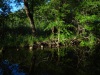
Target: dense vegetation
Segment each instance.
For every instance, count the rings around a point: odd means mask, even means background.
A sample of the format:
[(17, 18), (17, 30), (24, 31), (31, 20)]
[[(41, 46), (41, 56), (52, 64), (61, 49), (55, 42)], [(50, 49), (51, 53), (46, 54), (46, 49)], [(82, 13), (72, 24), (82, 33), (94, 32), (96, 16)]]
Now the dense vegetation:
[[(28, 11), (26, 7), (26, 14), (24, 8), (21, 9), (15, 12), (11, 12), (11, 10), (10, 1), (5, 2), (5, 0), (1, 0), (0, 11), (1, 9), (0, 20), (0, 41), (2, 46), (22, 46), (33, 45), (35, 41), (36, 42), (40, 42), (55, 41), (63, 44), (72, 42), (73, 44), (76, 40), (77, 43), (74, 45), (86, 46), (93, 47), (96, 42), (96, 40), (99, 40), (100, 34), (100, 28), (99, 30), (100, 24), (100, 7), (99, 9), (100, 4), (99, 0), (93, 0), (95, 1), (89, 0), (86, 1), (82, 0), (71, 0), (73, 1), (67, 0), (68, 1), (62, 0), (52, 0), (48, 1), (44, 0), (42, 2), (40, 1), (32, 1), (35, 3), (31, 3), (31, 0), (27, 1), (28, 0), (24, 0), (28, 5)], [(17, 7), (22, 2), (16, 0)], [(32, 22), (30, 21), (33, 20), (33, 24), (29, 22)], [(24, 1), (24, 5), (25, 7), (25, 3)], [(34, 28), (34, 32), (32, 31)], [(29, 11), (28, 15), (27, 14)], [(31, 17), (29, 16), (31, 15)], [(33, 18), (32, 16), (33, 15)], [(32, 26), (33, 25), (35, 26)], [(32, 19), (31, 18), (32, 17)]]
[[(48, 1), (44, 0), (42, 2), (40, 1), (36, 1), (36, 2), (33, 0), (33, 4), (31, 0), (25, 0), (24, 0), (24, 5), (26, 8), (25, 3), (25, 1), (28, 5), (28, 10), (27, 7), (24, 11), (24, 8), (17, 10), (19, 11), (12, 12), (11, 10), (12, 8), (10, 4), (11, 1), (1, 0), (0, 7), (0, 42), (1, 46), (19, 46), (23, 47), (29, 45), (33, 45), (34, 43), (41, 42), (52, 42), (52, 41), (56, 43), (56, 42), (63, 43), (61, 44), (65, 45), (65, 43), (72, 45), (72, 43), (75, 43), (75, 45), (83, 46), (87, 46), (92, 47), (96, 44), (97, 40), (99, 40), (100, 34), (100, 28), (99, 30), (100, 24), (100, 7), (99, 9), (100, 4), (99, 0), (93, 0), (95, 1), (89, 0), (86, 1), (82, 0), (52, 0)], [(23, 0), (22, 2), (15, 0), (15, 4), (16, 2), (17, 6), (21, 4), (19, 3), (23, 3)], [(33, 21), (33, 25), (31, 22), (31, 19)], [(27, 13), (28, 12), (30, 13)], [(32, 16), (32, 19), (31, 18)]]
[[(44, 66), (48, 66), (50, 70), (54, 68), (49, 67), (53, 65), (55, 69), (55, 74), (57, 70), (58, 75), (65, 75), (62, 73), (58, 73), (61, 71), (66, 72), (66, 71), (70, 73), (73, 72), (73, 73), (77, 71), (78, 72), (82, 73), (82, 75), (86, 75), (87, 74), (83, 73), (84, 71), (90, 75), (95, 75), (95, 72), (100, 74), (100, 60), (99, 62), (100, 56), (100, 46), (100, 0), (0, 0), (0, 50), (2, 50), (8, 48), (15, 48), (15, 52), (17, 50), (18, 52), (19, 48), (29, 48), (34, 47), (33, 51), (35, 48), (41, 47), (41, 49), (44, 47), (50, 47), (50, 48), (54, 47), (58, 48), (57, 50), (53, 50), (47, 51), (48, 53), (49, 54), (45, 55), (45, 51), (35, 52), (37, 53), (33, 52), (33, 56), (37, 56), (37, 63), (42, 60), (42, 56), (48, 56), (47, 63), (41, 63), (44, 65), (38, 65), (35, 69), (38, 74), (39, 69), (41, 70)], [(31, 64), (28, 62), (31, 60), (27, 55), (28, 52), (24, 53), (23, 49), (22, 52), (23, 56), (27, 57), (27, 60), (24, 61), (28, 61), (26, 64)], [(18, 62), (18, 63), (24, 59), (19, 56), (22, 54), (16, 55), (17, 61), (19, 57), (20, 58)], [(16, 11), (12, 11), (14, 8), (11, 4), (12, 4), (13, 1), (15, 5), (16, 4), (15, 8), (17, 9)], [(60, 51), (59, 47), (63, 47), (68, 49), (61, 49)], [(10, 57), (10, 53), (6, 54), (5, 55), (5, 56)], [(62, 68), (58, 69), (56, 69), (60, 66)], [(22, 5), (21, 9), (19, 7)], [(68, 67), (66, 69), (65, 65), (66, 66)], [(14, 55), (16, 54), (14, 51)], [(32, 54), (30, 55), (32, 58)], [(9, 59), (13, 58), (13, 56)], [(0, 56), (2, 56), (1, 53)], [(81, 70), (79, 69), (82, 68)]]

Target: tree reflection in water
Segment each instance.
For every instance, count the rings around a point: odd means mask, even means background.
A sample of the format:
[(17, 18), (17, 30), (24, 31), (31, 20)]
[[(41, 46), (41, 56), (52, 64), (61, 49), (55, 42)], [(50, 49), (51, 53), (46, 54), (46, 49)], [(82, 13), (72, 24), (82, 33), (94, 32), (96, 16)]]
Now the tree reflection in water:
[(20, 68), (19, 70), (19, 65), (17, 64), (12, 64), (8, 62), (10, 61), (7, 60), (6, 60), (2, 61), (2, 63), (0, 65), (0, 75), (26, 75)]
[[(20, 50), (14, 49), (7, 49), (4, 53), (0, 55), (3, 61), (1, 62), (0, 67), (0, 74), (2, 75), (6, 70), (5, 74), (6, 73), (5, 75), (12, 75), (10, 74), (17, 75), (27, 75), (25, 74), (32, 75), (99, 75), (96, 73), (100, 73), (100, 64), (99, 66), (100, 61), (98, 60), (100, 57), (100, 50), (99, 50), (100, 48), (95, 48), (92, 53), (88, 53), (88, 54), (82, 51), (87, 51), (86, 48), (62, 48), (60, 49), (50, 49), (38, 50), (40, 49), (36, 50), (30, 51), (27, 49), (18, 49)], [(98, 62), (95, 62), (96, 61)], [(18, 64), (15, 64), (16, 63)], [(15, 73), (17, 74), (14, 74)]]

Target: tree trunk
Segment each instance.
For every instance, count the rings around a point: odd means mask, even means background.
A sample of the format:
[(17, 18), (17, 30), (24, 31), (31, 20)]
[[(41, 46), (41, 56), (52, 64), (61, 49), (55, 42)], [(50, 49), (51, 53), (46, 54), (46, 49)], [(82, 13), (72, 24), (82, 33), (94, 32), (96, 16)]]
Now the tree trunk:
[(32, 28), (32, 33), (35, 33), (36, 30), (35, 27), (33, 16), (33, 11), (32, 13), (30, 12), (34, 10), (33, 9), (29, 10), (29, 8), (28, 1), (26, 0), (24, 0), (24, 3), (26, 14), (29, 19), (31, 28)]

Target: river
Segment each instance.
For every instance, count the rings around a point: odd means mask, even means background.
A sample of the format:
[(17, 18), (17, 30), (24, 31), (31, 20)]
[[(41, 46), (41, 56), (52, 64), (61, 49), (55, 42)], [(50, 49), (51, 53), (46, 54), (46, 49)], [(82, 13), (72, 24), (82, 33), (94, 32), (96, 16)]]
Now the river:
[[(36, 49), (30, 50), (26, 48), (7, 48), (7, 49), (0, 52), (0, 63), (2, 66), (2, 62), (7, 61), (12, 64), (18, 64), (19, 67), (17, 68), (19, 69), (21, 73), (23, 72), (23, 74), (16, 74), (14, 75), (99, 75), (100, 73), (100, 53), (99, 53), (100, 51), (92, 50), (95, 51), (91, 53), (87, 48), (80, 48), (74, 47), (76, 48), (71, 47), (73, 48), (52, 48), (54, 49), (47, 48), (40, 50), (42, 49)], [(11, 74), (6, 74), (9, 75)], [(2, 70), (2, 67), (1, 68)]]

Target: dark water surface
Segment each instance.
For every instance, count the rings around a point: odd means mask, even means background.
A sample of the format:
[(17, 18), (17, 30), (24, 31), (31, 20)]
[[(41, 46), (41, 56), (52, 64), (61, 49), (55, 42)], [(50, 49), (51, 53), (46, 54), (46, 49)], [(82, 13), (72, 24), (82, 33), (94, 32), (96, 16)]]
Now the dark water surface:
[[(97, 50), (96, 48), (90, 51), (88, 48), (65, 48), (51, 49), (47, 48), (43, 50), (38, 49), (36, 50), (31, 50), (24, 48), (16, 49), (18, 48), (8, 48), (10, 49), (6, 49), (1, 52), (0, 53), (0, 75), (100, 75), (100, 52), (99, 47)], [(8, 70), (10, 66), (10, 72), (8, 72)], [(6, 74), (2, 74), (5, 72), (6, 72)]]

